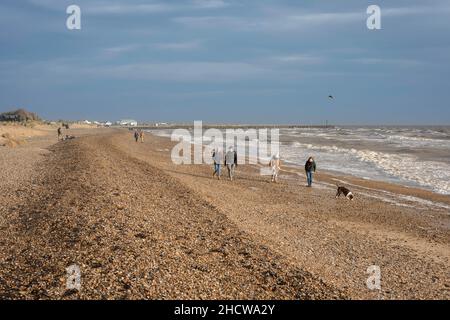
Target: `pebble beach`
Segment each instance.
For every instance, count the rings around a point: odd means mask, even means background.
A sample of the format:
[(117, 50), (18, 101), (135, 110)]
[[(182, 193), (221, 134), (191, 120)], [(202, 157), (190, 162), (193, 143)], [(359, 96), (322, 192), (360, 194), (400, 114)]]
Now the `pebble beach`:
[[(422, 190), (380, 182), (338, 176), (318, 171), (314, 188), (307, 188), (301, 171), (284, 166), (279, 184), (270, 183), (270, 178), (259, 175), (259, 168), (249, 165), (238, 166), (235, 181), (213, 179), (210, 165), (174, 165), (169, 155), (174, 143), (168, 139), (147, 134), (144, 143), (135, 143), (129, 130), (103, 129), (72, 129), (75, 139), (58, 142), (54, 134), (37, 136), (14, 148), (0, 147), (0, 203), (0, 299), (7, 299), (372, 299), (448, 299), (450, 295), (450, 232), (450, 197)], [(81, 290), (67, 289), (66, 267), (78, 265), (81, 272)], [(336, 181), (350, 185), (356, 197), (355, 201), (334, 198)], [(381, 288), (373, 290), (367, 287), (369, 266), (378, 266), (381, 272)]]

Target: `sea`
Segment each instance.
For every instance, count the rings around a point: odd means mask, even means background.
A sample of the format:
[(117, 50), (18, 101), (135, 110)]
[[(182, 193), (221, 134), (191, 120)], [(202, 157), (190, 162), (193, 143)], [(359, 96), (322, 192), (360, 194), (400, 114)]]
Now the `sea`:
[[(315, 158), (318, 170), (325, 170), (336, 174), (349, 175), (365, 179), (389, 182), (429, 190), (439, 194), (450, 195), (450, 126), (417, 126), (405, 127), (383, 126), (372, 127), (354, 126), (339, 126), (341, 127), (280, 128), (280, 155), (283, 161), (293, 166), (303, 166), (309, 155)], [(156, 135), (170, 137), (172, 130), (164, 129), (150, 130)]]

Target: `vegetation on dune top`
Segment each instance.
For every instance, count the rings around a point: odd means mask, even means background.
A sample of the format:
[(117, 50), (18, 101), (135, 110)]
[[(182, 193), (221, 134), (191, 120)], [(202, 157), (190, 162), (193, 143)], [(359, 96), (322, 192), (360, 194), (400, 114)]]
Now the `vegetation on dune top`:
[(39, 116), (36, 114), (28, 111), (24, 109), (17, 109), (17, 110), (1, 113), (0, 114), (0, 121), (17, 122), (37, 121), (41, 120)]

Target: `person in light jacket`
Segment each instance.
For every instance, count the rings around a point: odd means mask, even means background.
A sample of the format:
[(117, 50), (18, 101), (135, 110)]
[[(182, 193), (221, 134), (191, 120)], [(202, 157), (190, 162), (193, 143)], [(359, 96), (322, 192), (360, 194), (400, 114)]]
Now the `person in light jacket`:
[(230, 180), (233, 181), (235, 168), (237, 164), (237, 155), (233, 148), (234, 147), (230, 147), (228, 152), (226, 153), (225, 158), (225, 164), (227, 168), (229, 177)]
[(278, 177), (281, 166), (280, 156), (278, 152), (276, 155), (273, 155), (269, 163), (270, 168), (271, 166), (272, 172), (272, 180), (270, 181), (277, 183), (278, 181)]
[(217, 176), (220, 181), (221, 175), (221, 166), (224, 160), (223, 154), (221, 150), (219, 148), (213, 151), (214, 170), (213, 177), (214, 178), (217, 174)]

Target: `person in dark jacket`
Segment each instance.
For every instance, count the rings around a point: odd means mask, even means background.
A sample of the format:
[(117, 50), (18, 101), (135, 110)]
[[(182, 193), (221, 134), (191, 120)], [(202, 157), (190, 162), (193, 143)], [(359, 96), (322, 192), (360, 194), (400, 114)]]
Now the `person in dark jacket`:
[(313, 186), (312, 185), (313, 179), (313, 173), (315, 173), (316, 169), (316, 164), (313, 157), (309, 157), (309, 158), (305, 164), (305, 168), (308, 186), (309, 187)]

